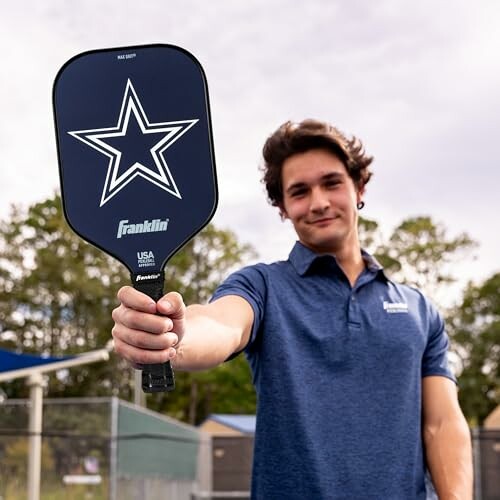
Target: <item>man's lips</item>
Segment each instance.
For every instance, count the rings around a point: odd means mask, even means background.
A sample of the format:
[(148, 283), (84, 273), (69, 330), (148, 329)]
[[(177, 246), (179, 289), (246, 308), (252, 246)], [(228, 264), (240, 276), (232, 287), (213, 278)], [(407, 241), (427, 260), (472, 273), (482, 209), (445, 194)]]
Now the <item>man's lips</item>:
[(308, 221), (308, 224), (315, 225), (327, 224), (327, 223), (331, 222), (337, 218), (338, 217), (324, 217), (320, 218)]

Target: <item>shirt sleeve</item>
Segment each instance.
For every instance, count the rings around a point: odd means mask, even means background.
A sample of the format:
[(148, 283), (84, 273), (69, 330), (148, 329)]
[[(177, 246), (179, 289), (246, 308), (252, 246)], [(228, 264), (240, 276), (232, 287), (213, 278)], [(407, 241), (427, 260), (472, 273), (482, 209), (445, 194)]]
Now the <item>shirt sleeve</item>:
[(456, 383), (457, 381), (455, 376), (450, 368), (448, 359), (449, 341), (444, 322), (441, 316), (433, 306), (429, 304), (429, 335), (427, 345), (423, 355), (422, 366), (422, 377), (431, 376), (443, 376), (448, 378)]
[[(265, 273), (262, 265), (258, 265), (246, 267), (230, 275), (216, 290), (210, 300), (212, 302), (224, 296), (233, 295), (239, 296), (248, 302), (252, 308), (254, 316), (251, 334), (250, 338), (245, 350), (249, 348), (255, 343), (263, 321), (265, 306), (265, 301), (267, 286), (266, 287)], [(240, 353), (235, 353), (229, 358), (231, 359)]]

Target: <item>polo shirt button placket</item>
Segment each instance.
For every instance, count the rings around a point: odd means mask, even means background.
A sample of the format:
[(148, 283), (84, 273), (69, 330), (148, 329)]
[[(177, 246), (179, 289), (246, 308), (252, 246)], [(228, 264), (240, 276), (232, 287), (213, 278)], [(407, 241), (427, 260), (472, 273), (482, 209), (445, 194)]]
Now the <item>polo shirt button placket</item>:
[(348, 323), (350, 328), (359, 329), (360, 325), (360, 321), (359, 310), (358, 302), (355, 295), (355, 291), (353, 290), (350, 295), (349, 299), (348, 316)]

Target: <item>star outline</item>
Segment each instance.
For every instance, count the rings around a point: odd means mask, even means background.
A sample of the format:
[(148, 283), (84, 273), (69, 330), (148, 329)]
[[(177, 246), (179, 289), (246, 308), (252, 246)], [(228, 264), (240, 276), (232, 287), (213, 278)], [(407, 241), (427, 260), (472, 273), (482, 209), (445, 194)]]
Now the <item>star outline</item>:
[[(181, 195), (164, 157), (163, 153), (199, 121), (199, 119), (184, 120), (150, 123), (144, 110), (130, 78), (128, 77), (116, 126), (72, 131), (67, 133), (109, 158), (105, 182), (100, 202), (100, 208), (137, 177), (141, 177), (182, 200)], [(126, 137), (129, 122), (132, 112), (142, 133), (146, 134), (151, 133), (166, 132), (165, 136), (156, 143), (150, 150), (157, 172), (137, 162), (132, 165), (118, 177), (118, 170), (122, 154), (119, 150), (101, 140), (108, 137)]]

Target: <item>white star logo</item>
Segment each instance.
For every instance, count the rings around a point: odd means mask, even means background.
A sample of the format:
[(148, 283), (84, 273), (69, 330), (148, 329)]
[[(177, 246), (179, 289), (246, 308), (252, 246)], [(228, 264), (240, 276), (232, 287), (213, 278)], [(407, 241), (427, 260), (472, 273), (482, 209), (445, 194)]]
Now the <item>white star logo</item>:
[[(168, 148), (197, 123), (199, 119), (156, 123), (150, 123), (139, 100), (131, 81), (127, 80), (125, 91), (118, 120), (116, 127), (73, 131), (68, 133), (109, 158), (108, 169), (100, 203), (101, 207), (133, 180), (138, 176), (143, 178), (180, 199), (182, 198), (173, 178), (163, 155), (164, 151)], [(122, 152), (108, 144), (103, 140), (114, 138), (126, 137), (130, 119), (133, 114), (142, 134), (166, 134), (148, 150), (155, 166), (150, 168), (142, 162), (136, 161), (128, 165), (120, 165), (122, 158)], [(118, 171), (121, 166), (122, 172)]]

